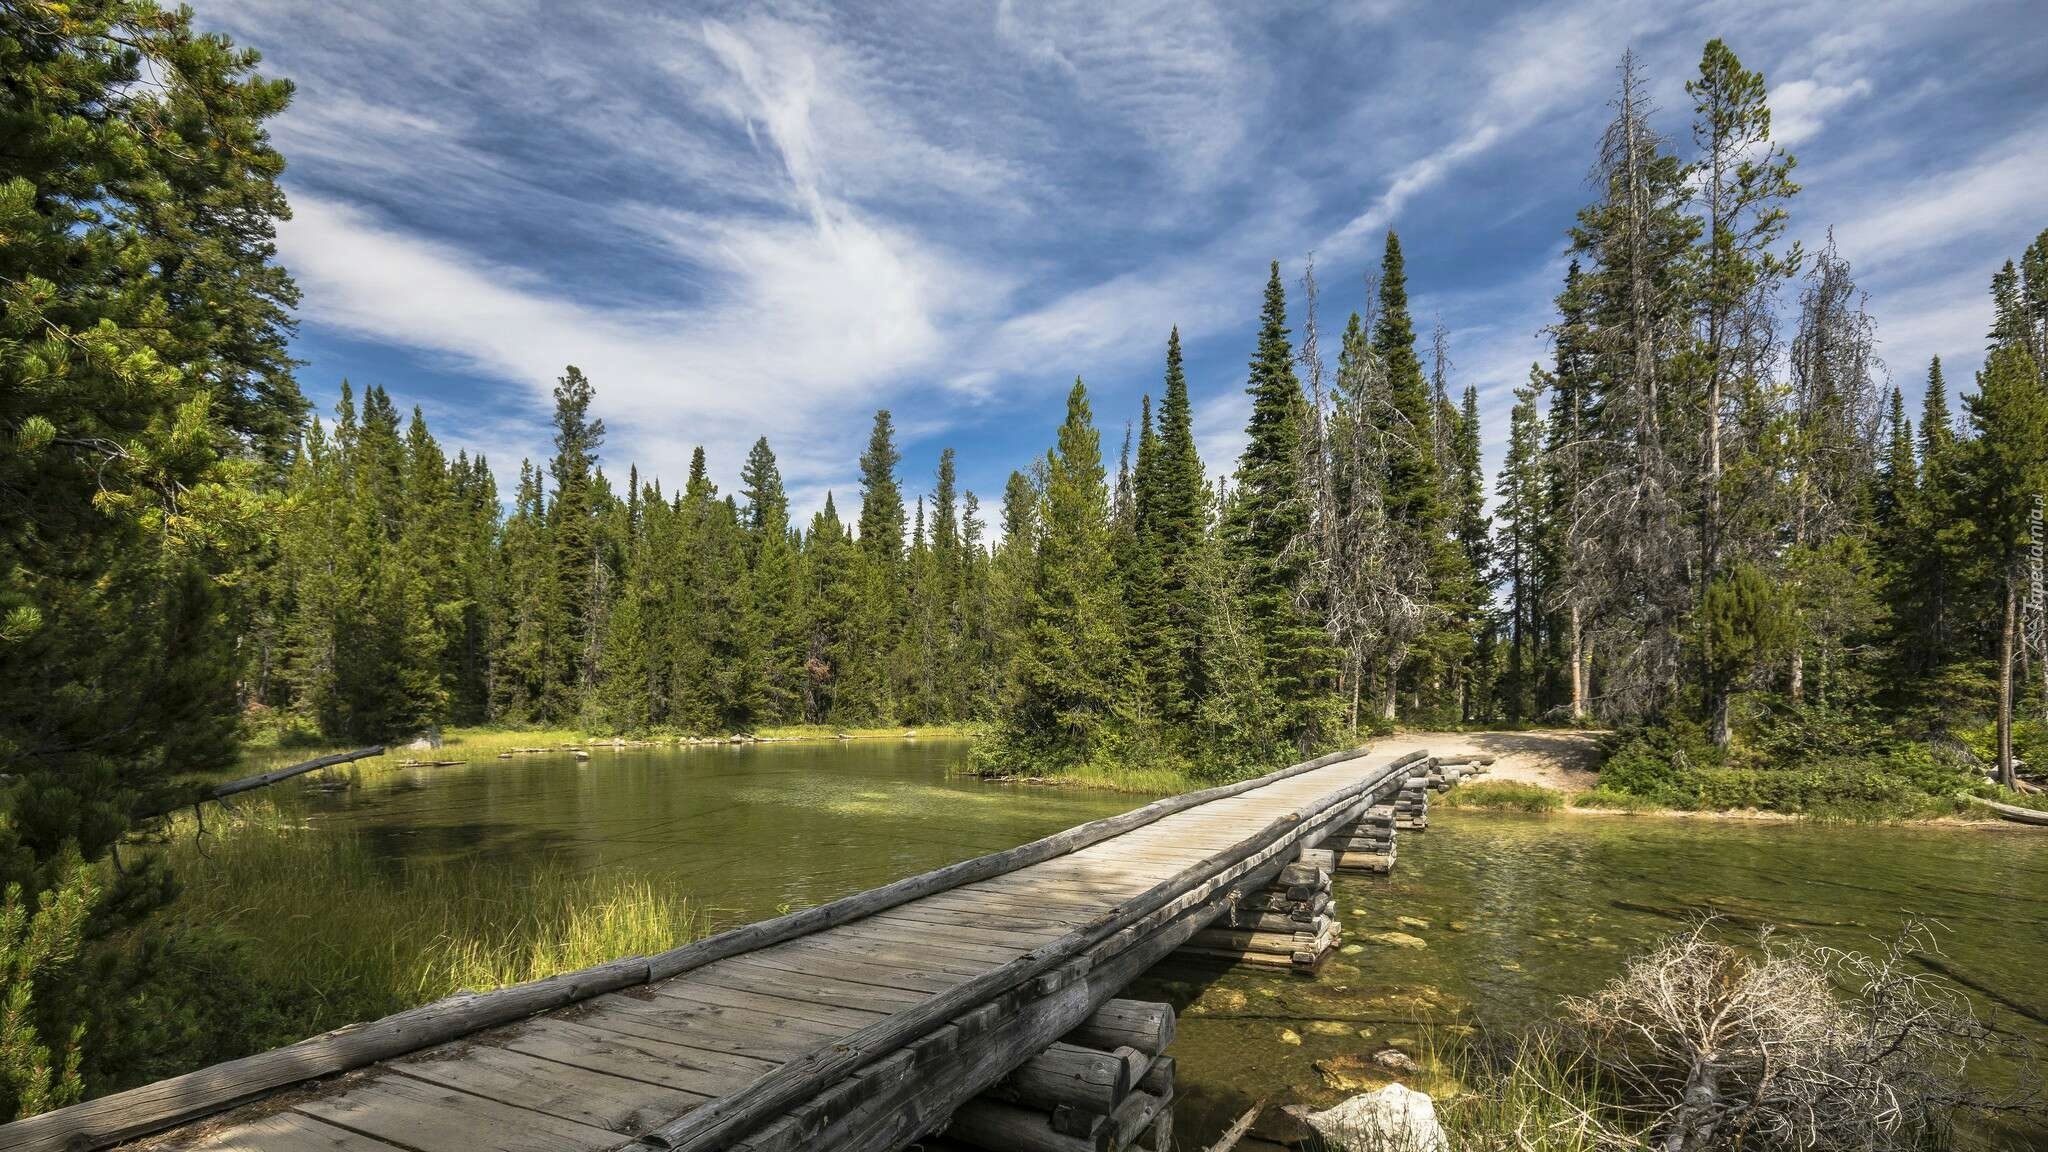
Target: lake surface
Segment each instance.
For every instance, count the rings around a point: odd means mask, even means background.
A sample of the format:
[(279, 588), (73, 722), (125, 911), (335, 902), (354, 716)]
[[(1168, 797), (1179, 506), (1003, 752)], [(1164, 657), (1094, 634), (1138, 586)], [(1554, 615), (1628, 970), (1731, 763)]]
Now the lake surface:
[[(1340, 875), (1335, 898), (1353, 953), (1337, 956), (1315, 977), (1169, 960), (1129, 993), (1174, 1001), (1181, 1010), (1177, 1128), (1181, 1145), (1199, 1147), (1253, 1100), (1295, 1098), (1326, 1105), (1349, 1093), (1338, 1070), (1396, 1038), (1427, 1040), (1434, 1028), (1509, 1027), (1550, 1016), (1559, 997), (1594, 991), (1634, 951), (1660, 940), (1696, 910), (1717, 910), (1738, 924), (1774, 922), (1840, 946), (1868, 949), (1911, 917), (1941, 926), (1945, 962), (2000, 1028), (2048, 1041), (2048, 837), (2019, 830), (1837, 826), (1619, 817), (1511, 816), (1438, 809), (1426, 833), (1402, 837), (1399, 867), (1391, 877)], [(984, 783), (953, 774), (968, 753), (966, 741), (925, 739), (593, 751), (590, 761), (535, 755), (372, 777), (351, 792), (294, 799), (316, 836), (360, 836), (384, 860), (460, 860), (517, 871), (547, 865), (636, 874), (685, 891), (723, 928), (825, 901), (1139, 805), (1149, 798)], [(1370, 943), (1368, 935), (1398, 930), (1424, 941), (1421, 948)]]

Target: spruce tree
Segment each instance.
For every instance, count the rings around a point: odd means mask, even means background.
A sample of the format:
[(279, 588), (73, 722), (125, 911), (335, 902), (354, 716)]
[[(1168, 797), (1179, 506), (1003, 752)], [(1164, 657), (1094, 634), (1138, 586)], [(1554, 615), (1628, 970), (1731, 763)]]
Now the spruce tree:
[(894, 443), (893, 419), (885, 408), (875, 414), (868, 446), (860, 458), (862, 500), (858, 526), (860, 545), (864, 553), (892, 572), (903, 556), (906, 514), (896, 472), (901, 456)]
[(543, 663), (539, 705), (541, 716), (552, 722), (564, 722), (577, 714), (579, 700), (596, 678), (594, 634), (601, 626), (603, 576), (598, 544), (598, 505), (593, 477), (605, 431), (602, 421), (589, 417), (595, 389), (575, 365), (569, 365), (554, 390), (554, 455), (548, 467), (555, 495), (547, 510), (547, 541), (553, 582), (543, 620)]
[(1303, 466), (1309, 418), (1307, 401), (1295, 373), (1278, 261), (1269, 270), (1257, 349), (1251, 361), (1247, 391), (1253, 397), (1247, 444), (1238, 464), (1234, 499), (1226, 515), (1225, 529), (1243, 575), (1245, 607), (1265, 657), (1265, 673), (1282, 710), (1277, 729), (1287, 743), (1304, 753), (1328, 738), (1333, 724), (1330, 691), (1335, 661), (1313, 609), (1321, 594), (1313, 575), (1313, 542), (1310, 536), (1313, 494)]
[(1046, 457), (1037, 553), (1025, 606), (1024, 628), (1009, 673), (1008, 704), (997, 740), (989, 754), (999, 762), (1053, 768), (1077, 766), (1114, 753), (1119, 748), (1124, 710), (1128, 704), (1128, 669), (1121, 642), (1121, 609), (1108, 551), (1109, 490), (1085, 386), (1076, 379), (1054, 449)]
[(1420, 541), (1437, 533), (1440, 525), (1438, 467), (1434, 451), (1433, 418), (1430, 394), (1415, 347), (1415, 331), (1408, 307), (1404, 257), (1397, 234), (1388, 230), (1380, 269), (1378, 312), (1371, 336), (1372, 347), (1386, 374), (1394, 423), (1387, 427), (1387, 509), (1390, 523)]
[(1150, 717), (1163, 720), (1177, 712), (1186, 685), (1174, 682), (1179, 674), (1172, 647), (1173, 623), (1160, 552), (1158, 523), (1160, 452), (1149, 393), (1141, 401), (1140, 429), (1132, 483), (1130, 536), (1118, 558), (1120, 583), (1126, 608), (1127, 638)]
[(1960, 465), (1972, 512), (1968, 521), (1986, 583), (2002, 606), (1997, 623), (1998, 677), (1996, 724), (1997, 768), (2000, 782), (2009, 789), (2016, 783), (2012, 734), (2015, 687), (2013, 680), (2019, 636), (2019, 602), (2028, 577), (2026, 556), (2030, 541), (2030, 516), (2048, 488), (2048, 392), (2023, 341), (2013, 339), (1993, 349), (1978, 379), (1979, 394), (1965, 398), (1965, 409), (1977, 435), (1966, 447)]
[(1529, 384), (1515, 391), (1516, 403), (1510, 414), (1509, 439), (1496, 485), (1497, 506), (1493, 579), (1506, 587), (1507, 647), (1505, 677), (1500, 694), (1506, 720), (1519, 721), (1539, 713), (1537, 687), (1541, 654), (1542, 611), (1537, 559), (1546, 527), (1544, 520), (1547, 498), (1540, 401), (1550, 379), (1539, 365), (1531, 365)]
[(832, 493), (828, 492), (823, 508), (814, 515), (804, 541), (803, 564), (805, 619), (805, 721), (812, 724), (844, 722), (839, 692), (846, 669), (873, 640), (857, 633), (863, 566), (857, 545), (838, 515)]
[(1145, 524), (1152, 560), (1158, 572), (1158, 602), (1152, 624), (1152, 651), (1147, 669), (1157, 713), (1168, 723), (1183, 724), (1193, 720), (1206, 688), (1198, 651), (1203, 610), (1192, 571), (1207, 534), (1209, 495), (1203, 468), (1193, 431), (1192, 405), (1184, 372), (1178, 327), (1169, 332), (1163, 397), (1158, 414), (1156, 459), (1148, 464), (1150, 492), (1145, 501)]
[(1955, 658), (1959, 568), (1967, 562), (1967, 527), (1958, 523), (1962, 497), (1959, 491), (1958, 448), (1940, 358), (1930, 360), (1919, 429), (1919, 481), (1906, 515), (1910, 527), (1904, 561), (1907, 566), (1906, 611), (1900, 618), (1906, 633), (1903, 639), (1905, 669), (1919, 677), (1933, 676)]
[(762, 665), (761, 686), (764, 719), (782, 724), (801, 719), (803, 649), (798, 556), (790, 531), (788, 503), (776, 458), (765, 437), (760, 437), (750, 451), (741, 476), (747, 558), (752, 591), (748, 629)]
[[(1386, 378), (1386, 404), (1367, 414), (1375, 423), (1374, 438), (1383, 445), (1385, 476), (1382, 489), (1391, 563), (1406, 599), (1427, 605), (1416, 649), (1428, 658), (1408, 673), (1418, 697), (1423, 680), (1449, 676), (1466, 647), (1452, 619), (1465, 598), (1463, 561), (1451, 539), (1435, 443), (1436, 422), (1430, 389), (1415, 349), (1415, 332), (1408, 305), (1404, 255), (1397, 234), (1388, 230), (1380, 271), (1378, 312), (1371, 338), (1373, 352)], [(1385, 718), (1393, 719), (1406, 654), (1397, 649), (1390, 656), (1385, 692)]]

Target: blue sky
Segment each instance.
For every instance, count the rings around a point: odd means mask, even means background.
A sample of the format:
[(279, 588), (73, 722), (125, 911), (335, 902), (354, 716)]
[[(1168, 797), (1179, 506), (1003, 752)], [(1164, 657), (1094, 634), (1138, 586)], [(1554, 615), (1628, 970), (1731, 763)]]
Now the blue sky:
[(1769, 82), (1778, 132), (1800, 159), (1792, 234), (1817, 247), (1831, 225), (1868, 298), (1892, 375), (1916, 399), (1929, 355), (1943, 356), (1952, 386), (1966, 385), (1981, 359), (1989, 275), (2048, 223), (2048, 26), (2037, 0), (1980, 3), (1562, 0), (1537, 5), (1381, 0), (1331, 7), (1275, 2), (668, 5), (199, 0), (199, 22), (257, 48), (301, 93), (275, 127), (296, 216), (280, 233), (281, 257), (302, 285), (301, 384), (324, 412), (343, 376), (423, 406), (444, 445), (488, 452), (503, 484), (546, 449), (550, 386), (567, 362), (594, 379), (613, 474), (631, 460), (675, 483), (699, 443), (728, 489), (751, 440), (768, 434), (801, 509), (833, 488), (848, 508), (871, 411), (891, 407), (902, 430), (907, 490), (925, 490), (941, 447), (959, 449), (963, 482), (994, 506), (1004, 477), (1047, 447), (1073, 377), (1088, 380), (1110, 454), (1145, 391), (1158, 392), (1167, 330), (1182, 327), (1205, 458), (1226, 469), (1241, 442), (1244, 373), (1268, 260), (1282, 259), (1291, 292), (1313, 251), (1329, 329), (1341, 327), (1390, 224), (1402, 234), (1418, 328), (1447, 327), (1453, 382), (1481, 388), (1489, 461), (1497, 459), (1513, 388), (1548, 350), (1542, 336), (1622, 50), (1632, 46), (1651, 79), (1665, 133), (1686, 146), (1689, 78), (1706, 38), (1719, 35)]

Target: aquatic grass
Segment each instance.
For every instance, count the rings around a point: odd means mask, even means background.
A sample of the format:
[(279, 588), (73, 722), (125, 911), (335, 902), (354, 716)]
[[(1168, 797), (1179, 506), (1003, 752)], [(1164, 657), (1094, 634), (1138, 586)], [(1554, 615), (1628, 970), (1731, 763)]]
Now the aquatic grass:
[(1611, 1100), (1598, 1075), (1552, 1034), (1539, 1031), (1522, 1036), (1499, 1049), (1476, 1044), (1456, 1046), (1447, 1056), (1466, 1090), (1437, 1103), (1438, 1115), (1452, 1148), (1479, 1152), (1601, 1152), (1649, 1146), (1632, 1118)]
[(370, 847), (354, 836), (333, 836), (288, 820), (272, 805), (230, 816), (259, 825), (195, 839), (189, 822), (168, 826), (165, 854), (182, 886), (161, 927), (171, 932), (222, 932), (247, 943), (256, 994), (282, 1007), (275, 1043), (429, 1002), (462, 990), (483, 990), (555, 975), (630, 955), (655, 953), (704, 935), (705, 920), (689, 901), (642, 878), (609, 874), (584, 875), (557, 861), (533, 869), (480, 862), (452, 863), (380, 860)]
[(1436, 802), (1446, 807), (1516, 811), (1530, 813), (1553, 811), (1563, 807), (1565, 798), (1560, 792), (1535, 784), (1516, 781), (1499, 780), (1462, 783), (1446, 792)]
[(1184, 769), (1167, 766), (1137, 766), (1089, 763), (1042, 778), (1028, 778), (1033, 782), (1041, 781), (1081, 789), (1164, 795), (1179, 794), (1210, 786)]

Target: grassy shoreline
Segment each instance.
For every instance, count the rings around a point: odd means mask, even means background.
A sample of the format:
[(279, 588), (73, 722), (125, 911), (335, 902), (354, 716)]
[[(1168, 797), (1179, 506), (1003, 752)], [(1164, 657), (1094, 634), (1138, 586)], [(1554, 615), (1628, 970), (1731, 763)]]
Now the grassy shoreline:
[[(844, 728), (818, 725), (765, 726), (750, 733), (718, 736), (670, 734), (630, 737), (608, 734), (598, 735), (571, 728), (461, 727), (444, 730), (440, 748), (411, 749), (408, 742), (388, 742), (385, 753), (328, 770), (368, 777), (436, 761), (484, 762), (537, 750), (564, 752), (580, 749), (594, 752), (628, 748), (706, 748), (762, 744), (884, 739), (961, 739), (979, 736), (984, 729), (978, 724)], [(235, 762), (196, 779), (194, 783), (218, 783), (369, 745), (312, 741), (280, 741), (275, 732), (265, 732), (244, 743)]]

